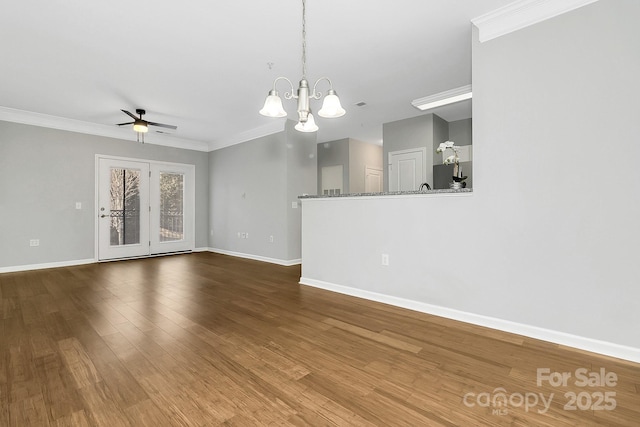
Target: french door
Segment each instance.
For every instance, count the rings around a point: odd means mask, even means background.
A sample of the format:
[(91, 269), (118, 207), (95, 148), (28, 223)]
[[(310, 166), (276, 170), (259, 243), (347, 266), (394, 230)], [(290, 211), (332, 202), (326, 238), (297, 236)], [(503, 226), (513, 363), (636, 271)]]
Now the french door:
[(138, 161), (113, 158), (98, 158), (98, 238), (97, 251), (99, 260), (106, 260), (144, 256), (190, 250), (194, 249), (194, 166), (190, 165)]

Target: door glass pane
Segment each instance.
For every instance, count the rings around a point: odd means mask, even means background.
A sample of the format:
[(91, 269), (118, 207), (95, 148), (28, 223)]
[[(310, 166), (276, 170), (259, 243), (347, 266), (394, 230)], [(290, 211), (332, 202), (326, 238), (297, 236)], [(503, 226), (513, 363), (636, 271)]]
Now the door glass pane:
[(184, 238), (183, 210), (184, 196), (184, 175), (179, 173), (160, 172), (160, 242), (183, 240)]
[(111, 219), (110, 232), (110, 245), (117, 246), (133, 244), (140, 244), (140, 170), (117, 168), (111, 168), (110, 193), (110, 215)]

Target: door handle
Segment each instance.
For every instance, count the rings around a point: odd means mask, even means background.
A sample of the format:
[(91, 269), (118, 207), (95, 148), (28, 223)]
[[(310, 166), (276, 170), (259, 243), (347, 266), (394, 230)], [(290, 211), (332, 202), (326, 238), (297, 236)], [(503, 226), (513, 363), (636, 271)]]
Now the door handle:
[(103, 214), (99, 216), (102, 218), (104, 218), (109, 216), (110, 215)]

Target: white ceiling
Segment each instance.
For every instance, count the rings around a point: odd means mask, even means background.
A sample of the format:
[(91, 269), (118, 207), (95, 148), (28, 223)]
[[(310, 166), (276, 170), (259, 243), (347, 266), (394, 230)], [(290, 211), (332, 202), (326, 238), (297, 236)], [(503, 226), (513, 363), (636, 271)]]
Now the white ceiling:
[[(286, 76), (295, 83), (301, 78), (301, 0), (225, 1), (193, 0), (188, 2), (139, 0), (88, 1), (84, 0), (17, 0), (4, 3), (0, 17), (1, 62), (0, 71), (0, 106), (109, 126), (129, 120), (120, 110), (147, 109), (145, 119), (179, 126), (174, 137), (214, 144), (269, 125), (271, 120), (258, 114), (275, 77)], [(471, 19), (508, 4), (513, 0), (397, 0), (393, 1), (337, 0), (307, 0), (307, 78), (313, 83), (318, 77), (329, 76), (348, 114), (336, 120), (317, 118), (319, 143), (347, 137), (380, 143), (383, 123), (424, 114), (410, 105), (412, 100), (471, 83)], [(283, 101), (291, 119), (296, 119), (294, 101)], [(312, 108), (318, 110), (320, 101), (312, 101)], [(150, 131), (146, 141), (152, 142), (154, 135)], [(354, 105), (365, 101), (364, 108)]]

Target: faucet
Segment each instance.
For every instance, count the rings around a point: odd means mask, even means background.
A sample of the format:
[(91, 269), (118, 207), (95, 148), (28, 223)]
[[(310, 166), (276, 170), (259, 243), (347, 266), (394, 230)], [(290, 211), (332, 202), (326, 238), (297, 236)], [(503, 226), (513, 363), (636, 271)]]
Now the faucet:
[(427, 190), (431, 190), (431, 188), (429, 184), (425, 182), (426, 183), (422, 183), (419, 188), (419, 191), (423, 191), (423, 187), (424, 189), (425, 185)]

